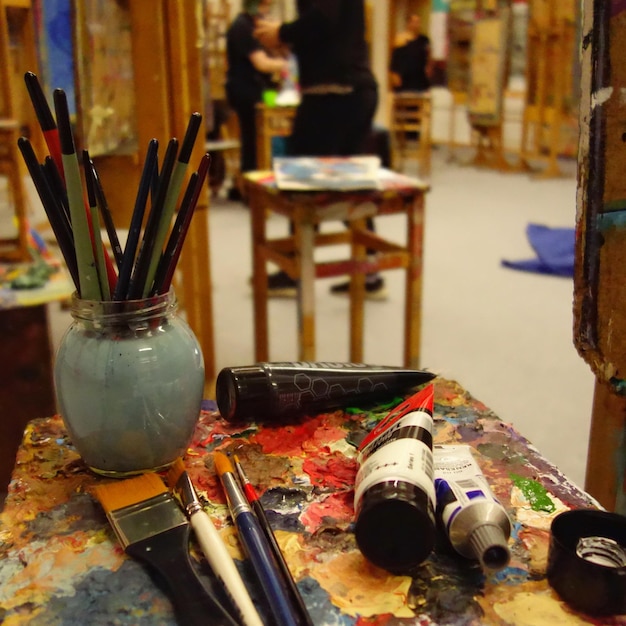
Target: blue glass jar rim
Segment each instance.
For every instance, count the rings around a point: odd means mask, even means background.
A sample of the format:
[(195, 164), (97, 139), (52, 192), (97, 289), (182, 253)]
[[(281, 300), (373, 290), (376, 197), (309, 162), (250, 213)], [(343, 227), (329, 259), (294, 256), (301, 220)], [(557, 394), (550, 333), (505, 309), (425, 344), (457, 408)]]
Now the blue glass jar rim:
[(97, 322), (101, 325), (118, 324), (131, 321), (136, 322), (157, 318), (170, 317), (176, 313), (178, 306), (177, 298), (172, 287), (167, 293), (140, 299), (116, 301), (102, 301), (81, 299), (75, 291), (72, 296), (70, 313), (75, 320), (86, 322)]

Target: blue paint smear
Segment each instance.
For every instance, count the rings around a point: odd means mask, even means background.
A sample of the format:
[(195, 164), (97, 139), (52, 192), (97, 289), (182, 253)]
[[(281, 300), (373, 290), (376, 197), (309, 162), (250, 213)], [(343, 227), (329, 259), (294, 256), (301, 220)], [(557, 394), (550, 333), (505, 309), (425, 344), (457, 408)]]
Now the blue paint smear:
[(519, 532), (523, 529), (523, 525), (519, 522), (515, 522), (512, 524), (511, 537), (517, 541), (519, 538)]
[[(163, 603), (167, 605), (168, 601), (158, 589), (144, 567), (132, 560), (126, 560), (116, 572), (99, 568), (91, 570), (75, 587), (75, 594), (71, 596), (58, 596), (50, 598), (45, 607), (45, 612), (34, 622), (51, 626), (75, 626), (76, 616), (80, 614), (82, 623), (94, 626), (118, 625), (153, 626), (154, 620), (153, 607), (156, 595), (163, 597)], [(177, 626), (173, 611), (159, 622), (162, 626)]]
[(457, 425), (460, 423), (465, 423), (475, 425), (477, 418), (476, 410), (465, 407), (455, 407), (454, 415), (441, 415), (441, 418), (445, 421), (451, 424)]
[(605, 232), (613, 228), (626, 228), (626, 209), (620, 209), (601, 213), (597, 217), (597, 226), (600, 232)]
[(321, 587), (317, 581), (310, 577), (306, 577), (297, 582), (298, 588), (304, 600), (311, 619), (314, 624), (322, 624), (330, 626), (352, 626), (357, 623), (355, 618), (342, 614), (340, 610), (331, 603), (329, 594)]
[(510, 585), (518, 585), (524, 582), (526, 582), (532, 579), (528, 571), (516, 567), (508, 567), (492, 574), (492, 580)]

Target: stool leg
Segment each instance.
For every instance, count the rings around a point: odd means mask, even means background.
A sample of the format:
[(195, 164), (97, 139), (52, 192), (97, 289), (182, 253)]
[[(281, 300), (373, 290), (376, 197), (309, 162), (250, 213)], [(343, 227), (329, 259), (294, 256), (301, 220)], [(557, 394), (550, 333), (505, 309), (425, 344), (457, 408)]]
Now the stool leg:
[(314, 290), (315, 270), (314, 255), (315, 235), (314, 224), (303, 209), (296, 211), (295, 229), (296, 255), (299, 270), (298, 313), (299, 337), (299, 359), (305, 361), (315, 361), (315, 307)]
[(267, 283), (267, 271), (264, 250), (266, 243), (266, 235), (265, 224), (266, 212), (259, 194), (250, 186), (248, 199), (251, 217), (252, 247), (253, 302), (254, 320), (255, 354), (255, 361), (260, 362), (269, 361), (268, 338), (268, 306)]
[(404, 363), (406, 367), (415, 369), (419, 368), (421, 321), (422, 260), (423, 246), (424, 193), (416, 195), (414, 201), (407, 211), (407, 249), (409, 253), (409, 262), (406, 272), (405, 328), (405, 348)]
[(353, 272), (350, 277), (350, 360), (354, 363), (363, 363), (364, 310), (364, 298), (365, 276), (367, 259), (365, 246), (359, 243), (356, 235), (358, 231), (366, 229), (365, 220), (350, 221), (349, 224), (352, 239), (351, 246), (351, 255), (353, 263)]

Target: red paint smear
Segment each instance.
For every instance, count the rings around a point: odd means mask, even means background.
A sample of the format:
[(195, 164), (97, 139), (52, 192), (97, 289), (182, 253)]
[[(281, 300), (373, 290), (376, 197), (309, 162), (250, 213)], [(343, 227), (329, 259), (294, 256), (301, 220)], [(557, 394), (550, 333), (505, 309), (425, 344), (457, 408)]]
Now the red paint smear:
[(301, 456), (305, 451), (310, 452), (323, 448), (331, 443), (345, 438), (346, 430), (336, 427), (327, 425), (325, 421), (327, 416), (322, 415), (305, 420), (300, 424), (273, 428), (266, 427), (260, 432), (250, 436), (250, 442), (260, 444), (265, 454), (274, 454), (288, 456)]
[(357, 469), (357, 464), (355, 460), (346, 458), (343, 454), (335, 453), (329, 456), (307, 457), (303, 464), (303, 470), (310, 476), (312, 485), (336, 489), (353, 488), (354, 486)]
[(314, 533), (321, 527), (329, 522), (334, 524), (341, 523), (350, 523), (353, 519), (354, 514), (353, 503), (353, 492), (349, 491), (330, 495), (322, 501), (312, 503), (301, 516), (300, 520), (304, 525), (308, 532)]
[(355, 626), (385, 626), (390, 623), (392, 616), (391, 614), (386, 614), (373, 617), (358, 617), (357, 621), (355, 622)]

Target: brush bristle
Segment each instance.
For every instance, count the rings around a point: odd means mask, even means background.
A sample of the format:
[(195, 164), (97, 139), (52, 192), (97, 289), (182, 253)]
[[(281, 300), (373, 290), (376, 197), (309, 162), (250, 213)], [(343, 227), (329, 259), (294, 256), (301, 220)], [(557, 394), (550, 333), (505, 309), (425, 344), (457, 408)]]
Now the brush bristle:
[(146, 473), (146, 474), (117, 482), (100, 485), (95, 487), (95, 493), (103, 508), (107, 512), (116, 511), (127, 506), (141, 502), (168, 491), (167, 488), (159, 476), (153, 473)]
[(170, 467), (167, 473), (166, 477), (166, 481), (168, 486), (170, 490), (173, 490), (176, 486), (179, 480), (182, 475), (186, 470), (183, 460), (179, 456)]
[(219, 452), (215, 452), (214, 457), (214, 462), (218, 475), (221, 476), (226, 473), (234, 473), (233, 466), (228, 456), (223, 453)]

